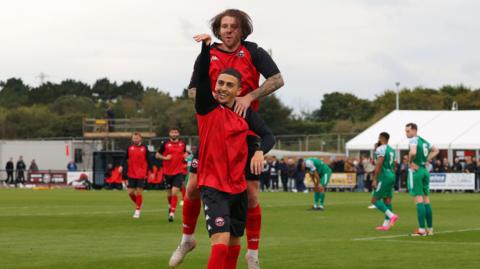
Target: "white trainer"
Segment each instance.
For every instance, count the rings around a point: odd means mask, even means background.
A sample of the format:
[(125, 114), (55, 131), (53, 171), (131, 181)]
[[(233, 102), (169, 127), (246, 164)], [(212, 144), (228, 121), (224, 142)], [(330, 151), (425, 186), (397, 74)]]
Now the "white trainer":
[(258, 256), (248, 255), (249, 254), (245, 255), (246, 262), (247, 264), (247, 268), (250, 269), (260, 269), (259, 261)]
[(140, 218), (141, 210), (137, 209), (136, 209), (134, 213), (133, 218), (137, 218), (136, 219)]
[(170, 258), (169, 265), (171, 268), (175, 268), (179, 266), (183, 261), (183, 260), (187, 254), (193, 250), (196, 246), (196, 242), (195, 240), (193, 241), (188, 241), (184, 243), (181, 243), (173, 253)]

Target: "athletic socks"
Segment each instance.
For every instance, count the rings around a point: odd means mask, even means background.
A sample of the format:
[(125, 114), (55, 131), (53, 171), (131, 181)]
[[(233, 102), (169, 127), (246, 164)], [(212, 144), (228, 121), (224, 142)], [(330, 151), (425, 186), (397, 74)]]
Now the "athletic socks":
[(320, 193), (318, 192), (314, 192), (314, 206), (318, 206), (320, 203)]
[(379, 210), (385, 214), (388, 218), (392, 218), (390, 217), (394, 216), (393, 212), (389, 210), (385, 204), (382, 200), (377, 200), (379, 201), (376, 201), (375, 205), (377, 208)]
[(216, 244), (211, 246), (211, 253), (208, 262), (207, 269), (228, 269), (224, 267), (224, 266), (228, 257), (229, 249), (230, 248), (226, 245), (222, 244)]
[(187, 198), (185, 196), (186, 192), (186, 188), (184, 187), (181, 188), (182, 200), (185, 200)]
[(235, 245), (237, 246), (229, 246), (228, 249), (228, 254), (223, 268), (226, 269), (236, 269), (238, 258), (240, 251), (241, 248), (240, 245)]
[[(198, 218), (201, 208), (201, 200), (199, 199), (189, 199), (185, 197), (184, 201), (184, 205), (182, 210), (183, 216), (183, 232), (184, 236), (187, 235), (192, 235), (194, 234)], [(183, 243), (183, 238), (182, 241)]]
[(171, 207), (172, 197), (171, 195), (167, 195), (167, 199), (169, 207), (170, 208)]
[[(390, 210), (392, 212), (393, 212), (393, 208), (392, 204), (385, 204), (385, 205), (389, 211)], [(389, 220), (390, 219), (386, 214), (385, 216), (385, 220)]]
[(172, 196), (170, 206), (169, 213), (173, 213), (174, 214), (175, 212), (178, 200), (178, 196), (176, 195), (174, 196)]
[(141, 209), (143, 201), (143, 196), (141, 195), (136, 195), (136, 202), (135, 200), (136, 205), (136, 209), (139, 210)]
[(254, 208), (249, 208), (247, 211), (246, 229), (247, 241), (247, 246), (248, 250), (258, 250), (259, 246), (260, 237), (261, 223), (261, 209), (260, 205), (258, 205)]
[(419, 225), (420, 230), (424, 232), (425, 232), (425, 204), (423, 203), (417, 203), (416, 205), (417, 213), (417, 217)]
[(425, 214), (427, 226), (428, 228), (432, 228), (433, 226), (433, 219), (432, 208), (430, 203), (426, 204), (425, 205)]
[(324, 204), (325, 198), (325, 193), (323, 192), (321, 192), (319, 197), (320, 199), (320, 204), (323, 208)]

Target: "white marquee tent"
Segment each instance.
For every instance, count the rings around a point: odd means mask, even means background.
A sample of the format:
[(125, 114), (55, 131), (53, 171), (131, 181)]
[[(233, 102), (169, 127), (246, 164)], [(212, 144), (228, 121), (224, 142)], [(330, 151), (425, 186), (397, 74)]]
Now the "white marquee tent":
[(408, 140), (405, 135), (405, 125), (410, 122), (415, 122), (418, 126), (418, 134), (434, 145), (441, 149), (449, 151), (449, 159), (452, 155), (451, 150), (476, 150), (480, 150), (480, 110), (470, 111), (421, 111), (397, 110), (392, 112), (346, 143), (347, 156), (355, 152), (373, 150), (373, 145), (377, 140), (379, 133), (384, 131), (390, 133), (390, 139), (389, 144), (398, 151), (408, 149)]

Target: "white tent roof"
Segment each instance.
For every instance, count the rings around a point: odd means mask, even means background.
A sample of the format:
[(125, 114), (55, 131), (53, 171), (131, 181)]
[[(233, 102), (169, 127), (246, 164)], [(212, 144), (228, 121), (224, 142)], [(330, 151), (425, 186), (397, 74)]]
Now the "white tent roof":
[(399, 149), (408, 149), (408, 140), (405, 135), (405, 125), (410, 122), (416, 123), (419, 129), (418, 134), (434, 145), (441, 149), (480, 149), (480, 110), (472, 111), (418, 111), (401, 110), (392, 112), (358, 135), (351, 140), (347, 142), (346, 147), (347, 151), (356, 150), (372, 150), (380, 132), (388, 132), (390, 136), (389, 144), (393, 147)]

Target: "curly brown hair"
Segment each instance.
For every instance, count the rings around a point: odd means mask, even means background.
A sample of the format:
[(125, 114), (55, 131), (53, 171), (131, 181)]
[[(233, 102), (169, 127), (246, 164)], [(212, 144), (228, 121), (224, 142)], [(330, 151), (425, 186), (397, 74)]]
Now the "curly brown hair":
[(236, 9), (228, 9), (213, 17), (210, 21), (213, 34), (220, 40), (220, 33), (221, 21), (223, 17), (228, 16), (235, 18), (239, 25), (242, 33), (242, 40), (244, 40), (253, 32), (253, 28), (252, 21), (248, 14), (243, 11)]

